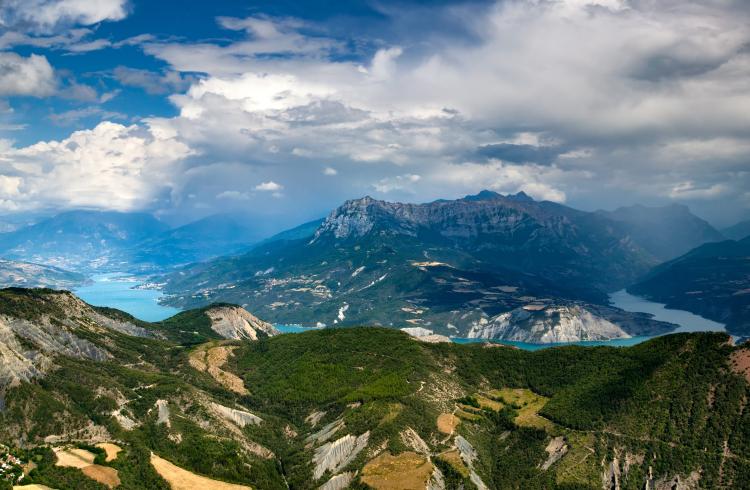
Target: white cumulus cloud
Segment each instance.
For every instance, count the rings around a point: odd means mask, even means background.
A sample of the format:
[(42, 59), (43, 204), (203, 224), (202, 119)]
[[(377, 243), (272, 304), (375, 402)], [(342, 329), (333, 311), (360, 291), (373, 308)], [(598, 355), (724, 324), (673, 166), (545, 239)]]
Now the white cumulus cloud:
[(127, 15), (127, 0), (3, 0), (0, 4), (0, 25), (9, 28), (19, 27), (44, 32), (49, 32), (61, 25), (89, 25), (109, 20), (115, 21), (124, 19)]
[(127, 211), (152, 206), (162, 193), (168, 192), (179, 162), (192, 154), (191, 150), (168, 129), (158, 125), (128, 126), (103, 121), (93, 129), (75, 132), (63, 140), (42, 142), (22, 148), (8, 148), (0, 152), (0, 172), (4, 177), (0, 191), (6, 198), (11, 196), (17, 209), (32, 209), (48, 207), (63, 208), (94, 208)]
[(35, 96), (39, 97), (53, 94), (56, 89), (56, 84), (54, 70), (45, 57), (33, 54), (28, 57), (24, 57), (15, 53), (5, 52), (0, 52), (0, 96), (18, 95)]
[(283, 186), (273, 181), (269, 181), (267, 182), (263, 182), (255, 186), (255, 190), (267, 192), (276, 192), (282, 190)]

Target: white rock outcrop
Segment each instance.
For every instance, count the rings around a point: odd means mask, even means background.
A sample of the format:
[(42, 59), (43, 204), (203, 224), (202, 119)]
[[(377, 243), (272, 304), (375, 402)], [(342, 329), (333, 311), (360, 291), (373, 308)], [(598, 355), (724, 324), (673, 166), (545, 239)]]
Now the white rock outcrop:
[(51, 322), (48, 318), (43, 318), (33, 321), (4, 316), (0, 318), (0, 389), (22, 382), (28, 381), (32, 378), (39, 376), (52, 365), (52, 357), (58, 355), (102, 361), (111, 357), (109, 352), (87, 340), (80, 338), (68, 330), (66, 326)]
[(425, 490), (446, 490), (444, 476), (440, 470), (436, 466), (433, 468), (433, 472), (430, 479), (427, 484)]
[(156, 425), (164, 424), (168, 427), (171, 427), (170, 412), (167, 400), (160, 399), (156, 401), (155, 406), (158, 409)]
[(334, 476), (330, 479), (324, 484), (319, 487), (319, 490), (343, 490), (349, 487), (353, 480), (356, 474), (353, 472), (346, 472)]
[(630, 335), (619, 326), (604, 318), (578, 305), (565, 305), (543, 306), (532, 305), (512, 310), (498, 315), (485, 322), (476, 322), (466, 336), (470, 338), (484, 338), (536, 343), (547, 343), (609, 340), (613, 339), (630, 338)]
[(450, 343), (451, 339), (445, 335), (435, 334), (432, 330), (421, 327), (407, 327), (402, 329), (400, 330), (408, 334), (413, 337), (417, 340), (428, 343)]
[(256, 340), (261, 336), (272, 336), (279, 333), (272, 325), (259, 319), (243, 308), (236, 306), (227, 306), (216, 306), (209, 308), (206, 312), (211, 322), (211, 329), (223, 338), (238, 340)]
[(541, 465), (541, 469), (546, 471), (548, 469), (555, 463), (561, 459), (568, 451), (568, 446), (565, 442), (565, 437), (559, 436), (551, 440), (545, 449), (548, 454), (547, 460)]
[(228, 407), (212, 402), (211, 407), (218, 415), (240, 427), (244, 427), (248, 425), (260, 425), (263, 419), (249, 412)]
[(474, 468), (474, 463), (478, 458), (478, 453), (469, 442), (463, 437), (459, 435), (455, 439), (456, 448), (458, 449), (460, 457), (469, 469), (470, 471), (469, 477), (471, 482), (476, 486), (478, 490), (489, 490), (480, 477), (476, 472)]
[(408, 426), (405, 430), (400, 433), (400, 437), (403, 443), (408, 447), (414, 450), (415, 452), (426, 455), (429, 457), (430, 453), (430, 449), (426, 442), (425, 442), (415, 430)]
[(357, 457), (357, 455), (366, 447), (369, 440), (369, 431), (359, 436), (347, 435), (332, 442), (327, 443), (316, 449), (313, 458), (314, 470), (313, 475), (316, 480), (320, 479), (327, 470), (334, 474), (342, 469)]
[(342, 429), (345, 425), (343, 419), (337, 419), (322, 427), (321, 429), (307, 437), (306, 441), (311, 443), (316, 444), (322, 443), (327, 441), (337, 432)]

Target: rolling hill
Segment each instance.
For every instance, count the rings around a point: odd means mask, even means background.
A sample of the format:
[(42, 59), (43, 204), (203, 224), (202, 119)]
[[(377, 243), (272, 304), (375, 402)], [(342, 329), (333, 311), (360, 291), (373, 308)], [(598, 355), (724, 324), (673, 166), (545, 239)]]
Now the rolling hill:
[[(185, 313), (161, 324), (132, 323), (123, 312), (90, 307), (69, 293), (46, 290), (7, 289), (0, 291), (0, 363), (6, 367), (0, 380), (0, 457), (10, 462), (12, 478), (60, 489), (102, 489), (119, 481), (119, 488), (165, 489), (178, 479), (200, 488), (325, 489), (356, 488), (495, 489), (518, 488), (746, 488), (750, 483), (750, 413), (747, 409), (749, 349), (731, 346), (725, 334), (683, 334), (661, 337), (630, 348), (556, 348), (533, 352), (486, 345), (427, 344), (396, 330), (372, 328), (326, 329), (294, 335), (255, 334), (256, 340), (222, 340), (226, 308), (244, 318), (236, 306)], [(180, 338), (194, 329), (211, 340)], [(3, 472), (0, 488), (11, 488)]]

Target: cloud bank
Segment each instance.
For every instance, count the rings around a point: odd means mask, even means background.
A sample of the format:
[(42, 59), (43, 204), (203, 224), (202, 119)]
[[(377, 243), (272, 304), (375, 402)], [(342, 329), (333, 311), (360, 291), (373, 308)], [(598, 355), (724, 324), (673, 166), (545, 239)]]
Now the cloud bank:
[[(150, 196), (166, 196), (167, 202), (123, 196), (122, 207), (163, 206), (177, 212), (256, 204), (262, 209), (265, 191), (276, 194), (272, 212), (322, 212), (344, 198), (371, 193), (393, 199), (421, 200), (457, 196), (486, 187), (506, 193), (522, 190), (535, 197), (591, 208), (638, 202), (663, 203), (678, 200), (699, 207), (705, 214), (725, 213), (729, 202), (739, 215), (750, 208), (750, 92), (750, 7), (738, 0), (706, 0), (694, 2), (629, 0), (507, 0), (488, 5), (448, 6), (465, 36), (420, 31), (394, 40), (372, 40), (369, 54), (305, 20), (262, 16), (218, 18), (216, 22), (232, 36), (230, 41), (164, 41), (142, 38), (143, 51), (168, 66), (161, 74), (121, 66), (113, 74), (124, 85), (140, 87), (152, 94), (168, 94), (179, 115), (150, 119), (121, 131), (146, 134), (137, 148), (160, 148), (151, 159), (133, 152), (134, 168), (174, 174), (154, 185), (132, 178)], [(112, 2), (84, 18), (116, 19), (127, 11), (123, 2)], [(108, 131), (90, 131), (90, 138), (109, 143)], [(89, 193), (88, 205), (107, 207), (110, 203)], [(6, 155), (7, 162), (31, 149), (16, 149)], [(124, 152), (118, 164), (131, 169)], [(398, 11), (403, 18), (423, 12)], [(31, 188), (25, 179), (18, 192)], [(155, 127), (169, 138), (154, 135)], [(5, 184), (12, 193), (16, 181)]]

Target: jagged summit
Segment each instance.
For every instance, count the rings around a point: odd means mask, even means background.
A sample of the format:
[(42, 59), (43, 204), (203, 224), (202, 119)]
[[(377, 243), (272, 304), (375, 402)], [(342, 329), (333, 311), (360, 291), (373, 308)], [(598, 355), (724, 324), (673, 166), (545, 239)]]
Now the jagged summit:
[(518, 202), (535, 202), (534, 199), (523, 191), (519, 191), (518, 193), (504, 195), (497, 192), (485, 189), (476, 194), (466, 196), (461, 200), (472, 202), (481, 201), (502, 200), (506, 200)]
[(476, 194), (472, 195), (468, 195), (463, 198), (463, 200), (468, 201), (479, 201), (496, 199), (504, 196), (494, 191), (487, 190), (485, 189)]

